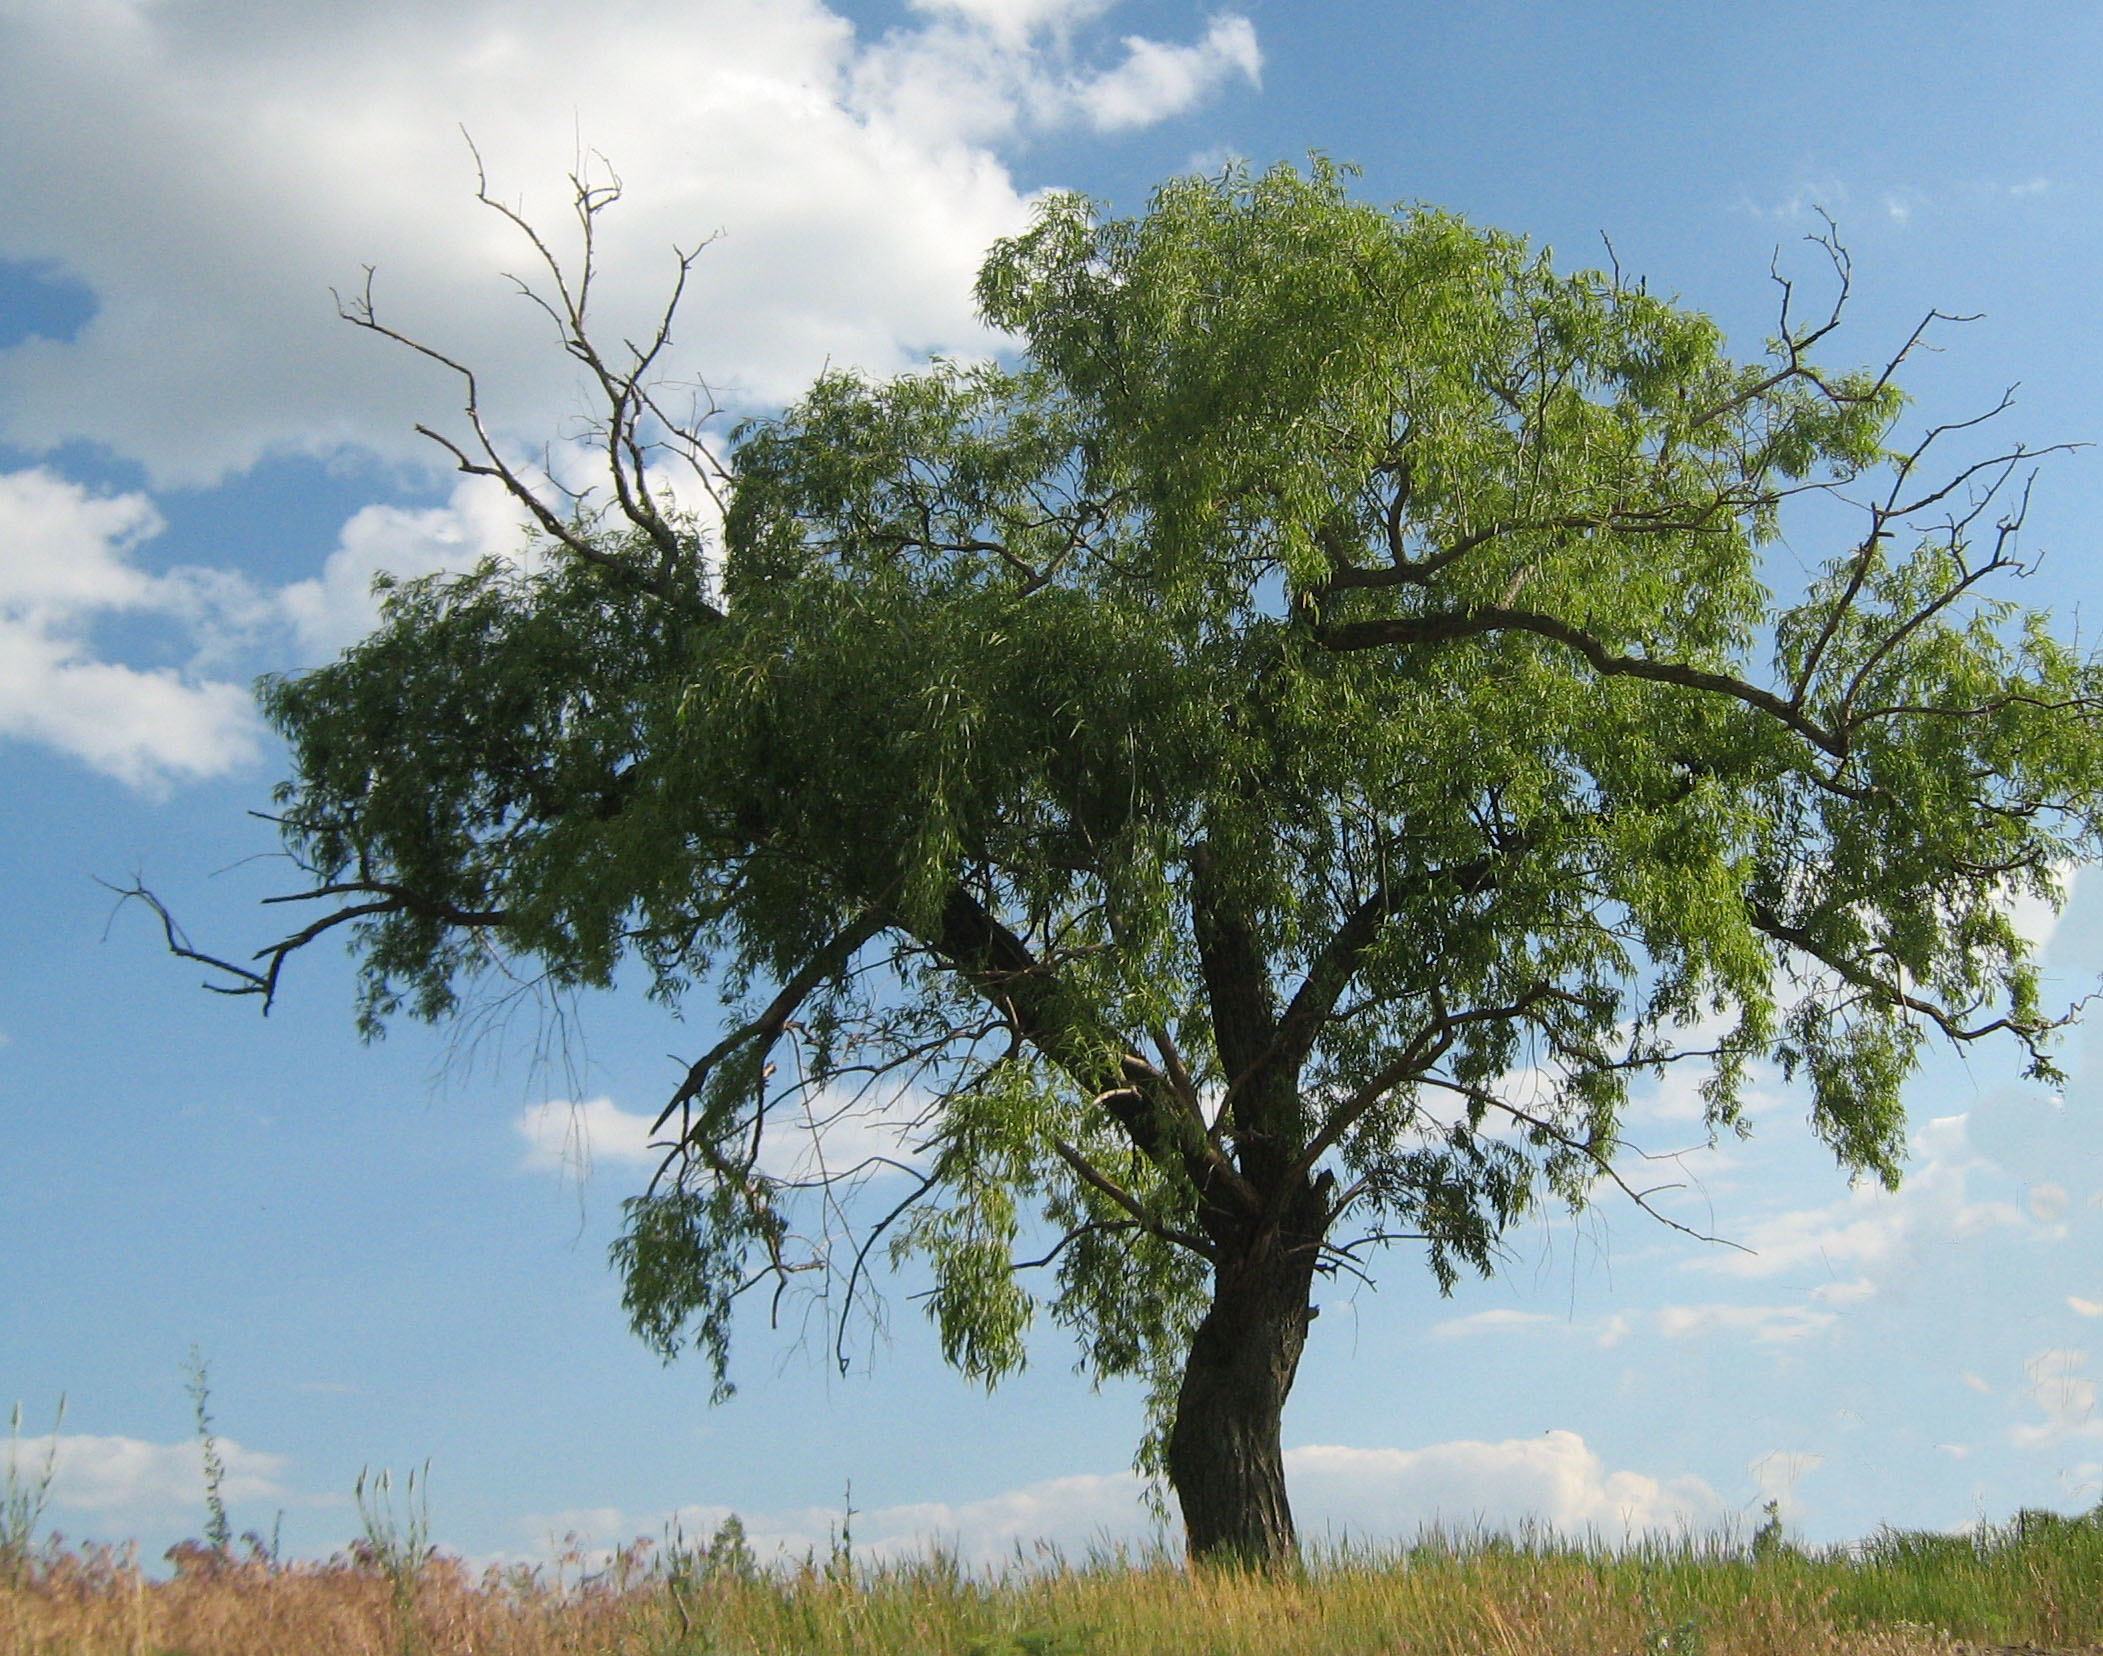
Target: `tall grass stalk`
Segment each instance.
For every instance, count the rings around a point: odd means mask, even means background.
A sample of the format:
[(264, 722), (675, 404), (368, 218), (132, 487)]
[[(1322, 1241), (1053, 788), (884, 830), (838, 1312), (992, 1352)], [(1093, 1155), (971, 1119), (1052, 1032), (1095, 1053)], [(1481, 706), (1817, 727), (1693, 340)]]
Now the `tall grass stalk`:
[(23, 1477), (20, 1466), (22, 1408), (18, 1399), (11, 1409), (9, 1446), (4, 1493), (4, 1508), (0, 1508), (0, 1581), (12, 1588), (20, 1586), (27, 1573), (34, 1548), (35, 1532), (47, 1504), (54, 1476), (58, 1440), (66, 1408), (66, 1396), (61, 1393), (40, 1470), (32, 1477)]
[(419, 1622), (418, 1593), (436, 1551), (430, 1541), (428, 1497), (429, 1461), (423, 1463), (421, 1485), (413, 1467), (406, 1476), (402, 1516), (396, 1517), (390, 1470), (384, 1469), (369, 1480), (369, 1468), (362, 1468), (355, 1485), (355, 1499), (363, 1534), (353, 1553), (363, 1564), (379, 1573), (389, 1585), (397, 1643), (401, 1656), (423, 1656), (429, 1647)]

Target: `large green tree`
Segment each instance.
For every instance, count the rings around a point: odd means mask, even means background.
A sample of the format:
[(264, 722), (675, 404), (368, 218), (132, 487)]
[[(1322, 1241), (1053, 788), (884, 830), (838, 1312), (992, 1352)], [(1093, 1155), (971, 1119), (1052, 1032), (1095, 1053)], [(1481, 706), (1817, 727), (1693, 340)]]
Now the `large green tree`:
[[(369, 1020), (453, 1015), (478, 981), (606, 986), (627, 959), (675, 1006), (698, 984), (728, 991), (729, 1033), (678, 1080), (660, 1124), (665, 1160), (614, 1249), (636, 1331), (667, 1357), (697, 1341), (722, 1385), (734, 1303), (746, 1288), (831, 1278), (851, 1296), (878, 1257), (924, 1271), (944, 1355), (988, 1384), (1021, 1364), (1038, 1310), (1073, 1331), (1087, 1373), (1148, 1383), (1158, 1428), (1141, 1455), (1174, 1488), (1193, 1553), (1274, 1560), (1295, 1547), (1279, 1434), (1323, 1273), (1356, 1272), (1380, 1245), (1419, 1247), (1443, 1287), (1543, 1199), (1576, 1204), (1614, 1171), (1628, 1093), (1676, 1062), (1699, 1066), (1711, 1130), (1736, 1128), (1748, 1065), (1778, 1061), (1844, 1170), (1895, 1185), (1903, 1153), (1902, 1085), (1930, 1037), (2004, 1036), (2038, 1074), (2051, 1028), (2011, 901), (2058, 896), (2103, 829), (2098, 671), (1991, 591), (2017, 562), (2024, 451), (1929, 470), (1948, 431), (1896, 452), (1894, 371), (1826, 372), (1811, 359), (1839, 315), (1783, 313), (1764, 359), (1733, 361), (1714, 322), (1608, 272), (1560, 273), (1522, 241), (1429, 209), (1376, 210), (1323, 165), (1170, 182), (1137, 219), (1056, 197), (985, 262), (978, 300), (1017, 354), (877, 380), (832, 372), (783, 415), (738, 430), (719, 460), (652, 390), (665, 332), (609, 362), (562, 267), (537, 294), (604, 399), (605, 511), (548, 497), (487, 442), (471, 390), (460, 464), (504, 478), (535, 516), (538, 557), (394, 588), (378, 629), (332, 664), (263, 688), (293, 765), (277, 796), (286, 846), (327, 908), (225, 986), (268, 994), (295, 949), (348, 925)], [(897, 1171), (851, 1203), (768, 1157), (773, 1137), (873, 1077), (912, 1123)], [(1799, 584), (1805, 547), (1769, 557), (1793, 496), (1845, 490), (1861, 519)], [(716, 539), (659, 484), (663, 444), (683, 445), (724, 508)], [(366, 294), (351, 319), (392, 337)], [(863, 1221), (839, 1250), (825, 1215)], [(585, 230), (610, 197), (579, 191)]]

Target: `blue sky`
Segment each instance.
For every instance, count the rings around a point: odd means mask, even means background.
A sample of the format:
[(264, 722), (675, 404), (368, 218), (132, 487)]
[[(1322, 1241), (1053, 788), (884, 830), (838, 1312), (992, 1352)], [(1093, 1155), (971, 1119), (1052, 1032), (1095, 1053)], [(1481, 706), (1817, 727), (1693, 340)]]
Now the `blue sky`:
[[(1136, 1395), (1088, 1392), (1052, 1331), (1029, 1371), (988, 1398), (942, 1368), (905, 1283), (843, 1378), (818, 1324), (741, 1328), (734, 1401), (711, 1411), (699, 1366), (662, 1367), (625, 1329), (604, 1248), (640, 1172), (637, 1125), (711, 1033), (705, 1002), (682, 1025), (620, 993), (587, 1001), (567, 1033), (534, 1023), (354, 1039), (346, 960), (302, 958), (274, 1015), (212, 997), (94, 882), (143, 874), (208, 947), (260, 941), (284, 873), (254, 819), (282, 765), (245, 698), (253, 674), (319, 662), (367, 624), (370, 574), (457, 566), (516, 539), (503, 504), (445, 474), (409, 427), (455, 406), (445, 379), (337, 323), (329, 295), (372, 264), (389, 314), (483, 366), (504, 442), (536, 447), (578, 411), (576, 386), (500, 277), (520, 253), (472, 203), (471, 131), (499, 194), (552, 222), (580, 145), (606, 155), (629, 189), (608, 230), (606, 316), (641, 317), (682, 245), (712, 233), (677, 364), (763, 413), (830, 360), (888, 372), (936, 350), (995, 350), (968, 301), (976, 260), (1045, 187), (1074, 187), (1129, 210), (1172, 172), (1323, 151), (1361, 164), (1369, 198), (1435, 202), (1594, 261), (1604, 248), (1756, 349), (1773, 316), (1772, 257), (1816, 285), (1802, 238), (1829, 210), (1856, 258), (1857, 296), (1834, 357), (1881, 361), (1929, 307), (1980, 314), (1913, 373), (1921, 419), (1969, 416), (2020, 381), (2010, 439), (2103, 439), (2103, 169), (2092, 89), (2103, 82), (2103, 13), (2076, 5), (1349, 4), (1157, 0), (641, 1), (593, 13), (526, 0), (453, 5), (14, 0), (0, 14), (0, 958), (0, 1407), (19, 1397), (36, 1432), (68, 1396), (50, 1523), (159, 1550), (203, 1520), (182, 1364), (193, 1343), (210, 1359), (233, 1518), (318, 1555), (350, 1537), (359, 1467), (429, 1464), (436, 1533), (474, 1557), (535, 1556), (570, 1528), (601, 1544), (738, 1510), (767, 1545), (822, 1545), (852, 1481), (858, 1538), (885, 1548), (943, 1535), (983, 1558), (1021, 1541), (1146, 1533), (1126, 1466), (1140, 1423)], [(2021, 1082), (2008, 1051), (1937, 1060), (1912, 1091), (1914, 1162), (1900, 1194), (1849, 1189), (1804, 1129), (1804, 1099), (1768, 1076), (1751, 1141), (1657, 1165), (1680, 1215), (1756, 1250), (1703, 1248), (1615, 1202), (1517, 1236), (1507, 1269), (1442, 1301), (1414, 1258), (1389, 1256), (1377, 1292), (1331, 1290), (1285, 1423), (1302, 1528), (1405, 1536), (1430, 1517), (1633, 1530), (1748, 1519), (1770, 1497), (1813, 1540), (2103, 1497), (2103, 1418), (2091, 1412), (2103, 1319), (2103, 1051), (2077, 1031), (2063, 1099)], [(2094, 634), (2103, 462), (2078, 454), (2045, 467), (2024, 545), (2045, 562), (2021, 595)], [(2103, 973), (2103, 877), (2087, 878), (2060, 920), (2029, 918), (2068, 997)], [(1684, 1097), (1646, 1097), (1636, 1136), (1657, 1152), (1699, 1145)], [(1806, 520), (1776, 558), (1817, 562), (1831, 524)]]

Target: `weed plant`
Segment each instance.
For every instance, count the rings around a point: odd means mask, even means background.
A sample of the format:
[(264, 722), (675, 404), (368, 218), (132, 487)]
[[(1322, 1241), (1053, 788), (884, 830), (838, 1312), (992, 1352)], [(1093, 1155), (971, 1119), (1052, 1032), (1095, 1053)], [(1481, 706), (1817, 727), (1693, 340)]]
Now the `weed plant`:
[(1168, 1556), (1106, 1549), (1076, 1564), (1050, 1551), (976, 1574), (945, 1552), (888, 1564), (813, 1557), (792, 1568), (760, 1569), (741, 1531), (727, 1524), (706, 1547), (673, 1532), (660, 1542), (639, 1541), (593, 1570), (575, 1548), (551, 1567), (492, 1569), (476, 1581), (458, 1560), (430, 1550), (416, 1505), (406, 1521), (368, 1500), (367, 1540), (325, 1564), (279, 1564), (254, 1540), (245, 1559), (199, 1545), (170, 1581), (146, 1580), (132, 1552), (46, 1541), (16, 1584), (0, 1586), (0, 1652), (78, 1656), (397, 1656), (407, 1647), (436, 1656), (497, 1652), (534, 1656), (1329, 1656), (1918, 1656), (1995, 1649), (2103, 1651), (2103, 1512), (2072, 1519), (2034, 1513), (1960, 1537), (1887, 1530), (1853, 1547), (1804, 1551), (1773, 1540), (1759, 1552), (1727, 1535), (1610, 1548), (1540, 1532), (1428, 1534), (1408, 1548), (1332, 1545), (1292, 1573), (1188, 1568)]
[(219, 1451), (210, 1412), (209, 1368), (198, 1347), (193, 1343), (185, 1366), (186, 1392), (192, 1402), (195, 1431), (200, 1447), (207, 1515), (204, 1539), (207, 1545), (223, 1557), (231, 1556), (232, 1529), (221, 1492), (225, 1476), (225, 1465)]
[(391, 1471), (383, 1468), (368, 1488), (369, 1469), (361, 1469), (353, 1493), (363, 1533), (351, 1550), (352, 1563), (385, 1579), (388, 1585), (398, 1656), (428, 1656), (419, 1600), (424, 1581), (436, 1562), (436, 1549), (431, 1545), (428, 1506), (429, 1461), (424, 1462), (422, 1487), (413, 1468), (405, 1480), (403, 1516), (397, 1517), (394, 1508)]
[(20, 1463), (22, 1409), (18, 1399), (12, 1407), (4, 1490), (0, 1505), (0, 1584), (13, 1589), (23, 1585), (33, 1552), (35, 1533), (48, 1500), (54, 1475), (58, 1437), (63, 1424), (66, 1400), (61, 1394), (40, 1470), (25, 1475)]

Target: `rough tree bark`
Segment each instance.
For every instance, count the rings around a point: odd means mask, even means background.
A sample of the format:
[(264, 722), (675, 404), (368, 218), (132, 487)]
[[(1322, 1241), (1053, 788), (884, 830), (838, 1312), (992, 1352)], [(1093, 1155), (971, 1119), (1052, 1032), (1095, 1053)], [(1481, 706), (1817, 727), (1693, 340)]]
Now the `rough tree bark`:
[(1194, 1558), (1268, 1566), (1292, 1562), (1299, 1552), (1282, 1461), (1282, 1410), (1289, 1396), (1314, 1312), (1309, 1297), (1325, 1222), (1322, 1191), (1303, 1183), (1282, 1223), (1264, 1223), (1233, 1253), (1223, 1253), (1216, 1269), (1213, 1300), (1194, 1337), (1184, 1369), (1168, 1451), (1168, 1476), (1184, 1517), (1189, 1554)]

